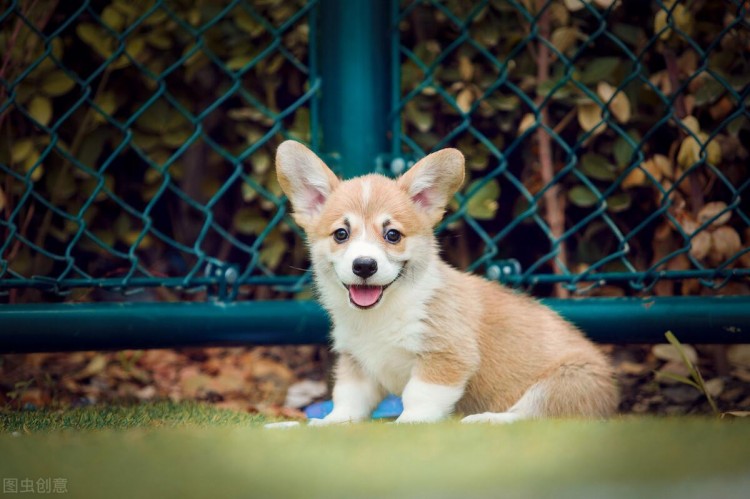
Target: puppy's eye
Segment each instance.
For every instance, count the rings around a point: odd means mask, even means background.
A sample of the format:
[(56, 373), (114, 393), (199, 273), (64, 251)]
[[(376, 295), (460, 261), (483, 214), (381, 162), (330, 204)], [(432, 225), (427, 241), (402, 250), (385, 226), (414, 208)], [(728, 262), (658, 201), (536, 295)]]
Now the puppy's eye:
[(348, 231), (345, 229), (341, 228), (336, 230), (333, 234), (333, 236), (336, 242), (341, 243), (345, 242), (348, 239), (349, 235)]
[(402, 235), (399, 231), (394, 229), (391, 229), (386, 232), (384, 237), (388, 242), (393, 244), (398, 243), (401, 239)]

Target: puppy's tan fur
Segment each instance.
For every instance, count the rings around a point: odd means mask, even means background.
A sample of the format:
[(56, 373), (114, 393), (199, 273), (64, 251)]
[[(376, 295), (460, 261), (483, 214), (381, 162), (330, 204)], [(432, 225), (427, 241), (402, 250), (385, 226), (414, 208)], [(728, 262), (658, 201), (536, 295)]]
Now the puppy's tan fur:
[[(279, 148), (276, 167), (281, 187), (294, 204), (296, 221), (307, 231), (317, 287), (323, 304), (329, 310), (334, 324), (333, 343), (339, 354), (334, 392), (334, 412), (323, 424), (362, 420), (388, 390), (404, 397), (404, 412), (399, 422), (435, 421), (455, 411), (464, 414), (490, 413), (466, 418), (467, 422), (485, 421), (496, 422), (539, 417), (601, 417), (613, 414), (619, 401), (608, 360), (579, 330), (537, 301), (479, 277), (459, 272), (440, 260), (432, 229), (442, 216), (446, 204), (463, 180), (463, 157), (456, 150), (444, 150), (426, 157), (397, 181), (375, 174), (341, 182), (314, 154), (298, 143), (287, 141)], [(364, 280), (348, 272), (346, 259), (353, 257), (348, 250), (355, 242), (377, 258), (382, 271)], [(364, 311), (352, 305), (347, 298), (347, 286), (372, 283), (385, 287), (378, 305)], [(349, 232), (349, 241), (337, 243), (331, 235), (344, 226)], [(403, 235), (398, 243), (387, 242), (382, 234), (391, 228)], [(394, 268), (389, 283), (377, 280)]]

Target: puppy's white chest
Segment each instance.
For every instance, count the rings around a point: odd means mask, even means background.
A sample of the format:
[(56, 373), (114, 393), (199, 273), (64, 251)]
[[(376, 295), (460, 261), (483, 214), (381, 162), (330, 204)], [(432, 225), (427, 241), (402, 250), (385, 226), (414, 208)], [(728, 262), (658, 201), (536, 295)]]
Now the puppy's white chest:
[(347, 329), (343, 324), (334, 331), (334, 338), (337, 350), (348, 353), (354, 357), (367, 374), (375, 379), (391, 393), (400, 395), (409, 379), (417, 357), (422, 347), (422, 336), (424, 328), (422, 322), (417, 319), (409, 317), (414, 320), (393, 320), (386, 324), (373, 324), (367, 325), (359, 324), (357, 329)]

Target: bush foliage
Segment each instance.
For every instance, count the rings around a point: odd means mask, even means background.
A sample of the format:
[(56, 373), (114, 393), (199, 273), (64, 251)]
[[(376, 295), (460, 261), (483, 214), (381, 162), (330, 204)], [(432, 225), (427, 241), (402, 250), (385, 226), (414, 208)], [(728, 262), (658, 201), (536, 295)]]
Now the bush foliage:
[[(523, 269), (538, 273), (642, 273), (630, 286), (599, 288), (608, 294), (637, 291), (692, 294), (725, 284), (725, 280), (658, 281), (643, 272), (750, 268), (750, 222), (747, 197), (750, 124), (746, 107), (750, 80), (748, 10), (745, 2), (675, 1), (660, 2), (566, 1), (401, 2), (398, 29), (401, 35), (401, 147), (411, 157), (448, 145), (456, 146), (466, 154), (471, 178), (453, 206), (445, 237), (459, 236), (447, 253), (457, 265), (475, 268), (501, 258), (519, 258)], [(308, 53), (315, 2), (270, 0), (239, 2), (116, 0), (87, 3), (25, 0), (0, 14), (0, 279), (46, 277), (52, 284), (59, 279), (171, 277), (195, 279), (212, 263), (236, 262), (242, 283), (254, 277), (304, 274), (306, 254), (294, 224), (281, 222), (282, 197), (271, 166), (274, 149), (285, 137), (316, 143), (311, 126), (317, 82)], [(267, 296), (265, 287), (248, 287), (252, 297)], [(27, 290), (11, 300), (38, 299)], [(741, 282), (723, 289), (747, 292)]]

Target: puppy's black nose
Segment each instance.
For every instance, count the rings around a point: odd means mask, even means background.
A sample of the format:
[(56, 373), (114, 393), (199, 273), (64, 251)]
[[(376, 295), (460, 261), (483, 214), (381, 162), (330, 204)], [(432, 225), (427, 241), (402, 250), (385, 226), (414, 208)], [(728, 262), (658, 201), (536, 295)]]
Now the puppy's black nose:
[(354, 274), (362, 278), (367, 278), (371, 276), (377, 272), (377, 262), (375, 259), (367, 257), (357, 257), (353, 262), (352, 270)]

